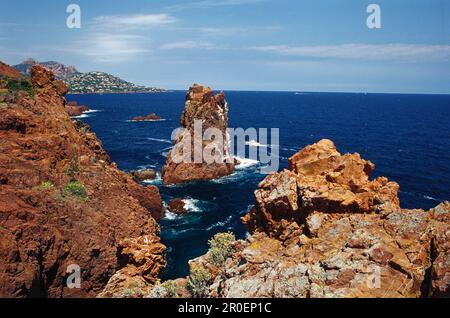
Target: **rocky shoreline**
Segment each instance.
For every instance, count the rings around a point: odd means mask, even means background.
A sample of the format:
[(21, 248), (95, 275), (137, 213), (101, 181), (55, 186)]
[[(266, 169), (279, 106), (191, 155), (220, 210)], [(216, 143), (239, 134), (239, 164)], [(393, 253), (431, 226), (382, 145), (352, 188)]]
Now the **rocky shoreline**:
[[(200, 297), (226, 298), (243, 297), (348, 298), (352, 297), (387, 298), (450, 297), (450, 202), (444, 202), (429, 211), (402, 209), (398, 196), (400, 185), (383, 177), (369, 179), (375, 168), (374, 164), (357, 154), (341, 154), (331, 140), (322, 140), (301, 150), (289, 159), (289, 168), (267, 176), (256, 188), (254, 207), (241, 219), (251, 234), (244, 240), (237, 240), (233, 233), (220, 233), (211, 238), (209, 252), (189, 262), (190, 276), (161, 282), (159, 277), (166, 264), (165, 255), (166, 247), (160, 242), (158, 221), (165, 215), (159, 188), (152, 186), (143, 186), (139, 182), (156, 177), (156, 171), (132, 171), (128, 174), (119, 170), (88, 126), (70, 118), (65, 97), (67, 86), (43, 66), (35, 65), (31, 70), (32, 95), (22, 92), (2, 97), (0, 122), (0, 297), (121, 297), (125, 298)], [(186, 133), (176, 136), (175, 145), (191, 135), (195, 119), (205, 122), (204, 128), (217, 127), (225, 137), (228, 124), (228, 106), (223, 93), (213, 95), (211, 88), (196, 84), (189, 89), (180, 122)], [(164, 183), (171, 184), (216, 179), (234, 172), (235, 164), (226, 162), (213, 164), (175, 163), (172, 151), (162, 172)], [(66, 283), (74, 266), (80, 269), (81, 288), (69, 288)], [(186, 207), (182, 198), (168, 203), (175, 213), (185, 213)]]
[[(359, 154), (340, 154), (331, 140), (324, 140), (307, 147), (289, 159), (290, 169), (268, 175), (259, 185), (255, 193), (255, 205), (243, 219), (251, 234), (246, 240), (236, 240), (232, 233), (218, 234), (211, 239), (208, 253), (189, 262), (190, 276), (155, 284), (148, 297), (159, 297), (266, 298), (399, 298), (450, 297), (450, 256), (449, 252), (450, 218), (450, 202), (445, 202), (428, 211), (401, 209), (398, 197), (399, 185), (382, 177), (369, 181), (369, 176), (374, 170), (374, 164), (361, 158)], [(111, 291), (109, 284), (105, 290), (110, 291), (110, 295), (121, 295), (119, 290)], [(134, 290), (130, 290), (131, 297), (137, 297)]]

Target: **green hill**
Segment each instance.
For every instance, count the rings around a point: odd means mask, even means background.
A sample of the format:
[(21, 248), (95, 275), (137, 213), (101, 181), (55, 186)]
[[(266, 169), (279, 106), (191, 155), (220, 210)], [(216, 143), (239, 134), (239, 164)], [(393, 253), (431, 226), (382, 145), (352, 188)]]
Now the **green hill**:
[(79, 74), (66, 80), (66, 82), (69, 87), (69, 93), (128, 93), (163, 92), (163, 89), (141, 86), (128, 82), (109, 74), (102, 72), (90, 72)]

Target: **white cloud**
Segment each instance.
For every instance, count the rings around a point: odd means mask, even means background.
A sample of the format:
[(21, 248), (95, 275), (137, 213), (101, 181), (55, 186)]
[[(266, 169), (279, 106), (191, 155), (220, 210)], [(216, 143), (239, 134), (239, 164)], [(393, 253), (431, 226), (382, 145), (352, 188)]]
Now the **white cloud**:
[(260, 3), (266, 0), (201, 0), (199, 1), (187, 2), (187, 3), (169, 6), (165, 8), (171, 10), (195, 9), (200, 9), (216, 7), (225, 6), (231, 6), (246, 5)]
[(178, 42), (166, 43), (160, 46), (160, 49), (164, 50), (183, 49), (214, 49), (218, 47), (209, 42), (186, 41), (180, 41)]
[(110, 26), (135, 27), (152, 27), (171, 24), (176, 22), (178, 20), (176, 18), (170, 15), (166, 14), (136, 14), (134, 15), (129, 15), (107, 16), (99, 16), (94, 19), (94, 24), (100, 24), (106, 27)]
[(265, 52), (274, 53), (280, 55), (307, 58), (332, 59), (376, 60), (385, 61), (394, 60), (407, 61), (411, 61), (424, 59), (429, 60), (450, 60), (450, 45), (425, 45), (403, 44), (382, 44), (378, 45), (374, 44), (342, 44), (340, 45), (316, 46), (293, 46), (279, 45), (251, 47), (250, 49)]
[(131, 60), (135, 58), (139, 55), (150, 51), (146, 46), (149, 40), (139, 35), (121, 34), (115, 34), (95, 33), (90, 35), (86, 38), (76, 42), (74, 46), (76, 48), (69, 51), (91, 58), (96, 62), (108, 63), (123, 62)]

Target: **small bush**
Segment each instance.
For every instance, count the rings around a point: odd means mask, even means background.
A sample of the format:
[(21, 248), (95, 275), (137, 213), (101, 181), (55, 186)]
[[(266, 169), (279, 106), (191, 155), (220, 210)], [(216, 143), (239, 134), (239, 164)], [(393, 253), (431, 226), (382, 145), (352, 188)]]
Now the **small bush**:
[(176, 298), (177, 296), (177, 287), (175, 282), (171, 281), (167, 281), (163, 283), (157, 283), (153, 288), (149, 295), (146, 297), (151, 298)]
[(76, 180), (76, 175), (79, 171), (78, 162), (77, 158), (73, 158), (75, 159), (72, 159), (71, 163), (67, 171), (67, 175), (71, 178), (71, 181), (75, 182)]
[(70, 181), (64, 188), (63, 192), (62, 193), (62, 197), (65, 198), (69, 196), (71, 197), (75, 197), (81, 200), (87, 200), (88, 196), (87, 192), (83, 184), (82, 184), (77, 181)]
[(46, 182), (42, 182), (38, 187), (39, 190), (44, 191), (51, 190), (55, 187), (54, 186), (51, 182), (48, 181), (44, 181)]
[(34, 95), (34, 91), (30, 82), (27, 78), (22, 78), (18, 79), (12, 78), (5, 78), (2, 80), (6, 82), (2, 85), (3, 87), (9, 91), (13, 93), (16, 93), (20, 91), (24, 91), (28, 93), (28, 94), (32, 96)]
[(206, 269), (196, 266), (190, 269), (191, 270), (187, 286), (188, 289), (191, 293), (194, 298), (206, 298), (209, 293), (209, 285), (210, 277), (209, 273)]
[(208, 255), (212, 262), (218, 266), (223, 265), (227, 258), (233, 255), (234, 250), (232, 244), (236, 239), (233, 233), (227, 232), (229, 233), (219, 233), (214, 236), (209, 242), (210, 247)]

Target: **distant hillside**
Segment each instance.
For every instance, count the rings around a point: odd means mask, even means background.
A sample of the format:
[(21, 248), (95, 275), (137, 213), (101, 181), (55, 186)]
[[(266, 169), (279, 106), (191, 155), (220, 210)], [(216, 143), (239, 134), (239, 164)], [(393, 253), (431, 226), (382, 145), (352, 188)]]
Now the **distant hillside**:
[(67, 66), (61, 63), (53, 61), (43, 62), (39, 62), (30, 58), (19, 64), (13, 67), (22, 74), (29, 77), (32, 66), (38, 64), (52, 71), (57, 79), (60, 79), (65, 81), (69, 88), (69, 93), (146, 93), (163, 92), (163, 89), (141, 86), (128, 82), (109, 74), (102, 72), (95, 72), (81, 73), (73, 66)]
[(69, 87), (69, 93), (126, 93), (163, 92), (164, 89), (152, 88), (136, 85), (109, 74), (102, 72), (89, 72), (87, 73), (82, 73), (66, 80), (66, 82)]
[(73, 66), (67, 66), (61, 63), (53, 61), (41, 62), (36, 61), (30, 58), (19, 64), (14, 66), (19, 72), (25, 75), (30, 76), (30, 71), (32, 66), (37, 64), (41, 65), (50, 70), (51, 70), (57, 79), (66, 80), (79, 74), (78, 70)]

